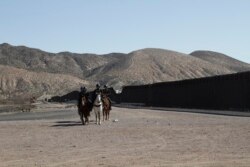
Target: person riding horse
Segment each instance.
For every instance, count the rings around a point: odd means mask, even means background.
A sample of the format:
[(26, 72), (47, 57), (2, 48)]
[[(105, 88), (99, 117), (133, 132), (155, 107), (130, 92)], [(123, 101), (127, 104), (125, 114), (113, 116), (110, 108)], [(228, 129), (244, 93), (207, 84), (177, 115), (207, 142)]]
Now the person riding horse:
[(108, 97), (110, 94), (110, 92), (107, 86), (108, 85), (104, 85), (104, 89), (101, 89), (101, 87), (99, 83), (96, 84), (96, 89), (94, 91), (94, 98), (93, 96), (92, 101), (94, 101), (96, 97), (96, 93), (97, 94), (101, 92), (101, 94), (105, 96), (108, 100), (110, 104), (109, 110), (110, 109), (111, 111), (111, 101), (109, 97)]
[(91, 102), (94, 102), (95, 99), (98, 92), (99, 94), (100, 90), (100, 85), (98, 84), (96, 84), (96, 89), (92, 92), (90, 94), (90, 98), (89, 98)]
[(88, 124), (89, 122), (90, 111), (92, 110), (93, 104), (90, 102), (89, 97), (89, 93), (85, 87), (81, 87), (80, 90), (79, 94), (77, 108), (78, 106), (78, 113), (80, 116), (81, 121), (83, 125)]
[(78, 99), (78, 103), (77, 106), (79, 107), (80, 106), (81, 98), (85, 95), (87, 91), (86, 87), (81, 87), (80, 90)]
[(91, 109), (92, 111), (94, 101), (96, 98), (99, 91), (100, 93), (100, 85), (98, 84), (96, 84), (96, 89), (94, 91), (87, 93), (88, 99), (91, 105)]
[(96, 85), (96, 89), (94, 91), (95, 93), (99, 93), (100, 91), (100, 84), (97, 83)]
[(110, 104), (109, 109), (111, 110), (112, 109), (111, 106), (111, 101), (109, 97), (110, 93), (111, 94), (109, 89), (106, 84), (105, 86), (104, 84), (104, 89), (102, 91), (103, 95), (106, 96), (106, 97), (109, 101)]
[(92, 110), (92, 106), (93, 102), (90, 96), (90, 94), (91, 93), (87, 92), (87, 88), (85, 87), (81, 87), (80, 89), (78, 101), (78, 107), (79, 107), (81, 100), (82, 97), (85, 96), (86, 96), (87, 99), (90, 105), (91, 110)]
[(108, 96), (110, 95), (110, 91), (107, 86), (108, 85), (104, 85), (104, 88), (102, 92), (104, 92), (102, 93)]
[[(89, 93), (89, 91), (88, 93), (86, 87), (81, 87), (80, 89), (78, 103), (78, 107), (82, 97), (85, 96), (86, 96), (88, 100), (91, 105), (91, 111), (93, 107), (93, 105), (92, 105), (98, 93), (102, 93), (109, 101), (110, 103), (111, 105), (111, 102), (110, 98), (108, 96), (110, 95), (110, 91), (107, 86), (108, 85), (104, 85), (104, 89), (101, 89), (101, 87), (99, 83), (96, 84), (96, 89), (92, 92)], [(110, 104), (110, 108), (109, 108), (111, 111), (111, 106)]]

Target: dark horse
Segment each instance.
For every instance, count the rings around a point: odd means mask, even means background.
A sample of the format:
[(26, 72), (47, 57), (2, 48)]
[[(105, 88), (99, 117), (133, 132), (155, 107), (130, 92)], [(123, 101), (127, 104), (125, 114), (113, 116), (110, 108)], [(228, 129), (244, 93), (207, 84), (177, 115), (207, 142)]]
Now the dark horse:
[(103, 108), (103, 122), (105, 120), (109, 120), (109, 116), (111, 108), (111, 102), (108, 96), (104, 94), (102, 94)]
[(89, 122), (90, 110), (91, 112), (92, 104), (89, 102), (88, 97), (85, 93), (85, 95), (79, 97), (78, 106), (78, 113), (80, 116), (81, 121), (83, 125), (88, 124)]

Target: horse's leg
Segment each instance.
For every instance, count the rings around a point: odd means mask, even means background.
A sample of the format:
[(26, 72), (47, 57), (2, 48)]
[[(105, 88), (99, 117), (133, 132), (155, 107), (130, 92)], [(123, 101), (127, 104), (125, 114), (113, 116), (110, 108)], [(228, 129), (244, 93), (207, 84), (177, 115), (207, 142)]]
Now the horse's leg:
[(99, 115), (99, 125), (101, 125), (101, 112), (100, 110), (98, 117)]
[(110, 111), (109, 109), (107, 112), (108, 121), (109, 121), (109, 117)]
[(99, 124), (99, 111), (97, 111), (97, 124)]
[(105, 120), (108, 120), (108, 109), (109, 111), (108, 101), (107, 101), (105, 113)]
[(104, 122), (105, 113), (103, 109), (102, 111), (103, 121)]
[(104, 106), (103, 111), (103, 120), (106, 120), (106, 108)]
[(105, 122), (107, 119), (107, 108), (105, 108), (104, 110), (105, 118)]
[(85, 113), (84, 118), (85, 124), (87, 124), (87, 119), (88, 119), (86, 114)]
[(109, 107), (107, 107), (106, 114), (106, 120), (109, 120)]
[(108, 120), (109, 114), (109, 102), (107, 100), (106, 113), (106, 120)]
[(98, 124), (97, 116), (98, 114), (96, 110), (97, 109), (94, 109), (95, 113), (96, 120), (96, 124)]
[(85, 121), (88, 125), (89, 123), (90, 111), (88, 109), (87, 112)]
[(100, 109), (98, 113), (99, 125), (101, 125), (101, 113)]
[(105, 112), (105, 120), (108, 120), (108, 107)]
[(85, 125), (85, 123), (83, 119), (83, 114), (84, 113), (80, 112), (80, 118), (83, 125)]
[(107, 120), (109, 120), (109, 108), (107, 111)]
[(89, 124), (89, 116), (87, 115), (85, 120), (86, 124)]

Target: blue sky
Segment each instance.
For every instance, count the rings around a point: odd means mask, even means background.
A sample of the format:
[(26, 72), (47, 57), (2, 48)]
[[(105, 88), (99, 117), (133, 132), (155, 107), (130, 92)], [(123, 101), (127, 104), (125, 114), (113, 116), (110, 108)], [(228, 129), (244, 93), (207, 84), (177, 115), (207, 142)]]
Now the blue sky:
[(113, 52), (120, 52), (127, 53), (131, 51), (149, 47), (173, 50), (185, 53), (189, 53), (195, 50), (211, 50), (221, 52), (233, 57), (250, 63), (250, 0), (87, 0), (0, 0), (0, 43), (9, 43), (13, 45), (24, 45), (40, 49), (51, 52), (67, 51), (81, 53), (96, 53), (101, 54)]

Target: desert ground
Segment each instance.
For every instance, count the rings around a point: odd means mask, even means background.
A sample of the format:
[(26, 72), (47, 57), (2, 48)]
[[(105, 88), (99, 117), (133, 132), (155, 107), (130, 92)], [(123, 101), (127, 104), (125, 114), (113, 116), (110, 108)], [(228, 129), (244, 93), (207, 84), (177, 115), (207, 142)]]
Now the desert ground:
[(149, 109), (133, 109), (113, 107), (111, 115), (110, 121), (102, 122), (102, 125), (96, 125), (94, 121), (94, 113), (91, 114), (90, 124), (86, 126), (82, 126), (75, 107), (59, 109), (61, 107), (48, 110), (42, 109), (28, 113), (0, 113), (0, 166), (3, 167), (69, 167), (98, 166), (109, 167), (134, 166), (138, 167), (142, 166), (185, 167), (250, 167), (250, 117), (220, 115), (153, 110)]

